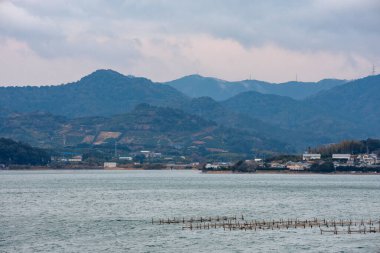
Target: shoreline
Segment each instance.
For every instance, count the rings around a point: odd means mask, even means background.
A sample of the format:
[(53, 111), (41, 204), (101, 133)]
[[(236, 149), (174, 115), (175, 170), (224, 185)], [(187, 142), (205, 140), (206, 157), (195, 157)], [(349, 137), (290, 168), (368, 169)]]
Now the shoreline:
[(265, 174), (302, 175), (311, 175), (315, 174), (322, 175), (380, 175), (380, 173), (372, 172), (362, 172), (358, 171), (344, 172), (325, 173), (321, 173), (306, 171), (291, 171), (285, 170), (281, 171), (277, 170), (260, 170), (253, 172), (235, 172), (231, 170), (209, 171), (203, 171), (199, 169), (172, 169), (168, 168), (160, 169), (153, 169), (133, 168), (129, 167), (109, 168), (104, 168), (100, 166), (92, 167), (82, 167), (54, 168), (42, 166), (31, 166), (27, 168), (23, 166), (18, 168), (14, 168), (0, 169), (0, 171), (40, 171), (69, 171), (67, 170), (74, 171), (88, 170), (99, 171), (196, 171), (202, 174), (215, 174), (213, 175), (222, 174)]
[(223, 171), (212, 171), (202, 172), (201, 170), (201, 173), (206, 174), (273, 174), (294, 175), (315, 175), (313, 174), (322, 175), (380, 175), (380, 173), (372, 172), (358, 172), (360, 171), (344, 172), (324, 173), (315, 172), (301, 171), (278, 171), (272, 170), (274, 171), (267, 170), (269, 171), (258, 171), (251, 173), (253, 172), (243, 172)]

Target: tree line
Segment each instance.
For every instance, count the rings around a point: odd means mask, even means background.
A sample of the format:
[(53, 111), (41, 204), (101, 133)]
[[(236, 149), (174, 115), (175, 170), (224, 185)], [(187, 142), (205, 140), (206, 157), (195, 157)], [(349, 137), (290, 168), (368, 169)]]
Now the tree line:
[(47, 165), (50, 161), (50, 157), (49, 153), (45, 150), (38, 148), (32, 147), (29, 145), (24, 143), (13, 141), (15, 140), (4, 138), (0, 138), (0, 162), (3, 166), (14, 165)]

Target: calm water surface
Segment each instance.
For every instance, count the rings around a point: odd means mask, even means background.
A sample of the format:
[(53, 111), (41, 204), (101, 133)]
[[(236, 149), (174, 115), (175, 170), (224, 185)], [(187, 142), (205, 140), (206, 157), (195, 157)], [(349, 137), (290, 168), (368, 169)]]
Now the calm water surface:
[(362, 234), (320, 235), (319, 230), (304, 229), (280, 231), (225, 231), (219, 229), (201, 230), (197, 231), (183, 230), (177, 225), (165, 226), (151, 225), (151, 218), (229, 215), (244, 215), (252, 219), (309, 218), (318, 217), (332, 219), (380, 219), (380, 176), (358, 175), (265, 175), (261, 174), (219, 175), (202, 174), (194, 171), (36, 171), (28, 172), (0, 171), (0, 252), (380, 252), (380, 234)]

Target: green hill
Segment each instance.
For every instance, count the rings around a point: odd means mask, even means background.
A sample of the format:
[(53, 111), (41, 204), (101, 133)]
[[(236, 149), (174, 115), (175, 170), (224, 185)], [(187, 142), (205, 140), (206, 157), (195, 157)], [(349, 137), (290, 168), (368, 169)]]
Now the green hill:
[(213, 121), (204, 119), (195, 115), (186, 113), (181, 110), (164, 107), (157, 107), (144, 104), (140, 104), (131, 112), (110, 117), (85, 117), (72, 119), (45, 113), (27, 114), (15, 114), (0, 121), (0, 135), (48, 148), (77, 147), (98, 147), (110, 145), (114, 145), (115, 141), (120, 145), (127, 147), (131, 152), (147, 149), (165, 153), (173, 153), (205, 156), (218, 153), (222, 154), (235, 153), (242, 155), (264, 152), (293, 152), (292, 147), (282, 142), (270, 138), (257, 135), (253, 133), (218, 125)]
[(143, 103), (148, 103), (154, 105), (167, 106), (180, 104), (188, 98), (170, 86), (153, 83), (149, 79), (126, 76), (111, 70), (98, 70), (76, 82), (68, 84), (56, 86), (26, 87), (0, 87), (0, 107), (2, 111), (19, 112), (34, 112), (36, 111), (49, 112), (56, 115), (61, 115), (70, 117), (112, 115), (123, 113), (130, 111), (138, 104)]
[(286, 97), (274, 95), (267, 95), (254, 92), (246, 92), (222, 102), (223, 106), (228, 109), (248, 116), (254, 119), (259, 119), (266, 123), (279, 127), (290, 132), (298, 132), (293, 141), (307, 145), (316, 145), (336, 142), (345, 139), (358, 139), (375, 138), (380, 136), (380, 114), (378, 109), (380, 105), (380, 76), (373, 76), (354, 81), (322, 92), (308, 99), (299, 101)]
[[(121, 132), (120, 136), (126, 136), (127, 131), (132, 136), (119, 139), (134, 150), (140, 147), (200, 147), (240, 152), (249, 152), (246, 150), (293, 150), (302, 151), (308, 147), (337, 142), (346, 139), (380, 138), (380, 118), (380, 76), (373, 76), (346, 83), (338, 80), (325, 80), (315, 84), (286, 83), (276, 85), (254, 81), (247, 81), (239, 86), (214, 78), (209, 79), (198, 76), (186, 77), (184, 84), (195, 82), (190, 88), (198, 94), (211, 94), (215, 88), (220, 89), (213, 96), (229, 96), (234, 93), (239, 94), (224, 101), (218, 102), (209, 97), (189, 98), (170, 86), (151, 82), (149, 79), (126, 76), (110, 70), (98, 70), (76, 82), (59, 86), (37, 87), (0, 87), (0, 136), (6, 136), (42, 147), (72, 145), (103, 145), (107, 133), (100, 132)], [(190, 138), (194, 132), (212, 128), (211, 134), (208, 138), (208, 147), (202, 144), (190, 145), (194, 140)], [(297, 100), (288, 96), (298, 94), (315, 94), (306, 99)], [(301, 91), (304, 87), (320, 87), (310, 93), (297, 91), (299, 85)], [(142, 103), (153, 105), (154, 110), (147, 106), (134, 107)], [(277, 91), (267, 91), (264, 87), (276, 87)], [(240, 92), (254, 87), (261, 92), (254, 91)], [(204, 143), (199, 138), (195, 138), (195, 143)], [(285, 95), (264, 94), (278, 92)], [(238, 138), (245, 144), (239, 146)], [(228, 138), (221, 137), (228, 131)], [(318, 94), (314, 92), (323, 89)], [(208, 86), (209, 81), (214, 85)], [(142, 128), (137, 132), (136, 127)]]
[(364, 131), (370, 133), (369, 137), (380, 137), (380, 75), (371, 76), (354, 81), (342, 86), (338, 86), (330, 90), (318, 94), (306, 100), (305, 103), (319, 108), (324, 113), (331, 115), (335, 117), (344, 119), (357, 125)]

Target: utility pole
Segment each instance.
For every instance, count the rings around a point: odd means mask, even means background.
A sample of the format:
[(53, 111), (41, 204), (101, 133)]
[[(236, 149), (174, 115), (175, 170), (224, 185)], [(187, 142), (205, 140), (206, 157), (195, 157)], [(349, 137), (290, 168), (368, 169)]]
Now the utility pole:
[(375, 64), (373, 64), (372, 73), (373, 77), (376, 73), (376, 71)]

